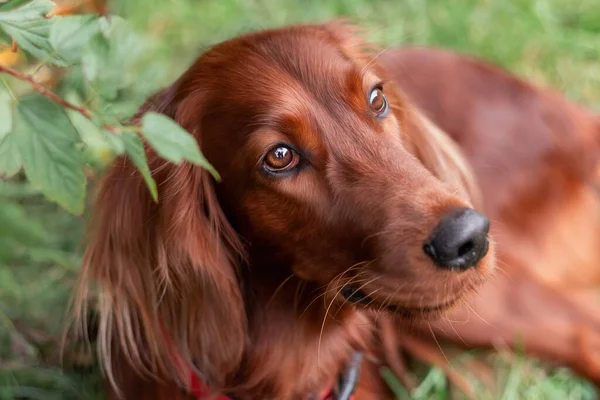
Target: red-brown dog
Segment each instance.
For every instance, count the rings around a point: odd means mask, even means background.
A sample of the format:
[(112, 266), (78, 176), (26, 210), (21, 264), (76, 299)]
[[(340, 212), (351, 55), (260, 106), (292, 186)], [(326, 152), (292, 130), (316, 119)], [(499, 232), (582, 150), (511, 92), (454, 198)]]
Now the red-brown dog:
[[(109, 398), (171, 399), (208, 392), (238, 399), (299, 399), (332, 397), (347, 398), (347, 385), (331, 384), (345, 369), (354, 351), (382, 353), (370, 338), (378, 310), (413, 319), (432, 317), (450, 308), (484, 282), (493, 265), (488, 219), (473, 209), (468, 194), (475, 192), (474, 179), (457, 146), (418, 111), (386, 74), (361, 40), (341, 24), (281, 28), (238, 37), (211, 48), (172, 86), (149, 101), (140, 114), (149, 110), (169, 115), (196, 137), (203, 151), (223, 179), (216, 183), (206, 171), (189, 164), (169, 164), (147, 149), (150, 167), (159, 187), (159, 204), (153, 203), (142, 178), (128, 159), (118, 159), (99, 187), (92, 234), (82, 270), (82, 296), (91, 282), (99, 283), (100, 351), (112, 388)], [(369, 357), (355, 395), (358, 400), (385, 398), (383, 387), (367, 377), (376, 376)]]

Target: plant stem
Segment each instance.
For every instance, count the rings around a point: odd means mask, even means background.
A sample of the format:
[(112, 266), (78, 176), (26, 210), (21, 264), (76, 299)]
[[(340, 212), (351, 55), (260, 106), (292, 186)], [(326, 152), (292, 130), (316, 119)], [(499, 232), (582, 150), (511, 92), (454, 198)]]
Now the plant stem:
[(71, 109), (78, 112), (90, 120), (92, 117), (91, 113), (86, 109), (75, 105), (64, 100), (36, 81), (33, 76), (22, 73), (11, 68), (0, 65), (0, 73), (5, 73), (10, 75), (20, 80), (24, 81), (29, 82), (32, 86), (37, 92), (62, 106), (66, 108)]
[[(23, 81), (30, 83), (34, 90), (43, 96), (51, 100), (65, 108), (70, 109), (79, 113), (89, 120), (93, 122), (93, 116), (90, 110), (71, 103), (63, 99), (45, 87), (35, 80), (34, 76), (22, 73), (14, 69), (0, 65), (0, 74), (5, 73)], [(117, 126), (107, 124), (103, 124), (102, 127), (106, 130), (113, 134), (118, 135), (121, 133), (122, 128)]]

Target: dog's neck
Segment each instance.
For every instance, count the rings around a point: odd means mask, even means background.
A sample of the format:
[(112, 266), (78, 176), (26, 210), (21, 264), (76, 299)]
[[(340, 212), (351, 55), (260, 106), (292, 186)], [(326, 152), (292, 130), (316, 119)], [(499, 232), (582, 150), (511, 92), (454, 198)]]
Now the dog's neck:
[(256, 278), (257, 268), (253, 263), (254, 273), (243, 278), (247, 309), (249, 336), (244, 363), (231, 385), (242, 388), (238, 397), (245, 398), (244, 394), (251, 394), (257, 398), (296, 399), (321, 389), (338, 375), (348, 361), (354, 349), (365, 349), (368, 345), (371, 328), (366, 315), (324, 293), (326, 288), (314, 283), (303, 281), (290, 273), (270, 269), (270, 275)]

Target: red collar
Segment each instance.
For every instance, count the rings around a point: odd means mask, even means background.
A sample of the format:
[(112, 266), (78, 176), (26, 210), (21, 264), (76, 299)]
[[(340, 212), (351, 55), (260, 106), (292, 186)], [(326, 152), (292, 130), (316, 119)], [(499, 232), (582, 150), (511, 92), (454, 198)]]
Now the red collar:
[[(357, 383), (362, 361), (362, 353), (358, 352), (354, 352), (348, 365), (338, 379), (337, 386), (333, 381), (320, 395), (317, 400), (354, 400), (353, 394)], [(187, 367), (189, 379), (188, 392), (198, 399), (203, 399), (209, 396), (211, 392), (208, 386), (191, 368)], [(182, 368), (181, 358), (174, 352), (173, 344), (163, 325), (161, 327), (168, 346), (168, 351), (170, 355), (174, 360), (176, 365)], [(220, 395), (214, 400), (233, 400), (226, 396)]]

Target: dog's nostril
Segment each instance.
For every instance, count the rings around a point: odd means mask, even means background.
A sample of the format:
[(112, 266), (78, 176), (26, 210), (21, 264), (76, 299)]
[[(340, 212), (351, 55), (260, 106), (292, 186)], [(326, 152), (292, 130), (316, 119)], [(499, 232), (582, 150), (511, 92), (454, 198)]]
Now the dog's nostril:
[(470, 208), (456, 208), (443, 217), (435, 229), (433, 234), (423, 247), (424, 252), (433, 260), (436, 265), (453, 270), (464, 270), (474, 266), (487, 254), (489, 244), (487, 237), (490, 225), (487, 217)]
[(458, 256), (460, 257), (465, 255), (471, 251), (475, 248), (475, 243), (474, 245), (473, 241), (468, 241), (468, 242), (462, 245), (458, 250)]

